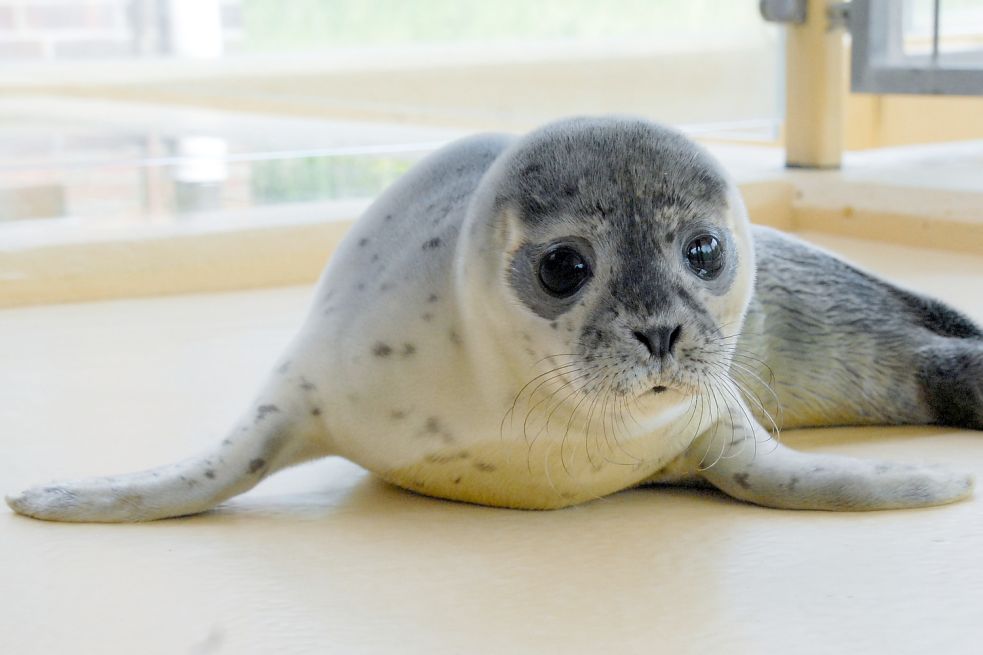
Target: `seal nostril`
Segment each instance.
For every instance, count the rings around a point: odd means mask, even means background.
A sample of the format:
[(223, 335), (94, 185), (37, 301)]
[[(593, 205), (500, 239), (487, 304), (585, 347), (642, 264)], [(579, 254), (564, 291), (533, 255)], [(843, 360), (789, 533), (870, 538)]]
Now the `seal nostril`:
[(659, 358), (665, 357), (672, 353), (674, 347), (681, 335), (682, 325), (677, 325), (674, 329), (667, 326), (662, 326), (651, 328), (645, 331), (634, 331), (633, 336), (646, 347), (651, 356)]
[(650, 354), (650, 355), (654, 355), (654, 349), (652, 343), (647, 335), (639, 331), (634, 331), (633, 336), (645, 346)]
[(669, 336), (668, 341), (666, 352), (668, 354), (672, 352), (676, 343), (681, 335), (682, 325), (677, 325), (672, 331)]

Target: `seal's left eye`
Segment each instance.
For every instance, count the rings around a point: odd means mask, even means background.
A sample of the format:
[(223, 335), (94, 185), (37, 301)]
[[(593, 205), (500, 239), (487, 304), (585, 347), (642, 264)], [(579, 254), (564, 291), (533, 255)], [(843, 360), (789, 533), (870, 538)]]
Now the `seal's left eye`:
[(703, 234), (691, 240), (687, 246), (684, 253), (689, 267), (700, 279), (711, 280), (717, 277), (723, 269), (724, 261), (722, 250), (719, 240), (711, 234)]
[(591, 275), (590, 267), (586, 259), (575, 249), (568, 245), (557, 245), (546, 251), (539, 264), (539, 278), (544, 289), (552, 295), (563, 298), (572, 295), (581, 288)]

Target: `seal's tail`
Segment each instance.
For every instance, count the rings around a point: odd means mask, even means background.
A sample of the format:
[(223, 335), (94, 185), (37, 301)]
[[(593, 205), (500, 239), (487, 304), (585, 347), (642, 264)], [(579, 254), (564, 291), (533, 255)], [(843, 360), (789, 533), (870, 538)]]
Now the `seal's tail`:
[(318, 410), (297, 406), (288, 399), (267, 399), (256, 403), (224, 440), (210, 451), (198, 457), (145, 471), (116, 476), (53, 483), (31, 488), (18, 495), (6, 497), (7, 505), (20, 514), (44, 520), (78, 522), (137, 522), (192, 514), (204, 511), (231, 497), (250, 489), (268, 475), (279, 469), (329, 453)]

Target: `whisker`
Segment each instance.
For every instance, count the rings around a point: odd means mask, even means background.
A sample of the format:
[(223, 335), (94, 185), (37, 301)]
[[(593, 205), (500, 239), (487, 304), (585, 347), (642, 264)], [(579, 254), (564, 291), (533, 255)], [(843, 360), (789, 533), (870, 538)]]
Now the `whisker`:
[[(719, 405), (721, 401), (718, 396), (718, 389), (713, 385), (708, 385), (714, 398), (716, 413), (718, 417), (721, 415)], [(701, 470), (708, 470), (717, 464), (725, 453), (726, 445), (722, 440), (720, 452), (711, 464), (705, 467), (701, 467)], [(713, 442), (719, 435), (718, 431), (714, 431), (713, 436), (708, 444), (707, 453), (708, 453)], [(731, 423), (733, 438), (733, 423)], [(701, 460), (701, 466), (702, 464), (703, 460)]]
[[(603, 370), (599, 370), (596, 368), (568, 383), (574, 389), (564, 398), (566, 398), (581, 391), (589, 385), (593, 379), (602, 374)], [(531, 463), (532, 452), (536, 442), (545, 429), (548, 435), (548, 424), (553, 412), (550, 412), (544, 425), (536, 434), (530, 442), (525, 434), (527, 445), (527, 470), (532, 474)], [(552, 394), (550, 398), (554, 397), (559, 391), (569, 385), (565, 385)], [(573, 387), (577, 381), (584, 380), (580, 387)], [(545, 457), (548, 457), (552, 447), (548, 447)], [(563, 401), (554, 407), (554, 411)], [(527, 421), (530, 416), (527, 414)]]
[[(589, 445), (591, 431), (590, 430), (593, 419), (594, 411), (603, 389), (600, 387), (595, 395), (595, 398), (588, 410), (585, 429), (585, 452), (589, 463), (592, 469), (597, 468), (591, 456)], [(608, 378), (604, 377), (603, 384), (606, 385)]]
[(519, 399), (527, 388), (541, 378), (552, 374), (567, 368), (579, 366), (579, 363), (570, 363), (563, 366), (557, 367), (538, 375), (524, 385), (517, 393), (514, 398), (510, 408), (503, 417), (500, 427), (500, 436), (504, 429), (504, 423), (510, 416), (514, 416), (514, 411)]
[[(536, 410), (543, 404), (547, 404), (561, 391), (575, 382), (588, 376), (592, 373), (588, 372), (580, 374), (576, 377), (568, 380), (561, 385), (528, 409), (523, 424), (523, 435), (527, 444), (530, 444), (528, 437), (528, 426), (529, 422)], [(542, 429), (542, 427), (537, 434), (537, 438)]]

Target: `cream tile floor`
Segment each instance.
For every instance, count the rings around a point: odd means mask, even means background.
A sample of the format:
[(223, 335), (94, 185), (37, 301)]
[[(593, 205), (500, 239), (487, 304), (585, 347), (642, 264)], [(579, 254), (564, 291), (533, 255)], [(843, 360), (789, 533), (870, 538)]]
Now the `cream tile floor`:
[[(569, 510), (535, 513), (482, 508), (424, 498), (385, 485), (348, 462), (325, 460), (287, 471), (207, 515), (140, 525), (64, 525), (31, 521), (0, 510), (0, 653), (556, 653), (831, 653), (978, 653), (983, 636), (983, 496), (947, 508), (862, 514), (807, 513), (759, 509), (712, 493), (666, 489), (635, 490)], [(47, 478), (123, 471), (180, 457), (217, 438), (245, 404), (301, 319), (311, 289), (307, 288), (42, 307), (0, 311), (0, 487), (6, 492)], [(809, 234), (811, 238), (911, 286), (938, 294), (983, 321), (983, 257), (914, 250)], [(983, 434), (947, 429), (910, 427), (799, 432), (783, 438), (803, 449), (939, 462), (983, 475)]]

